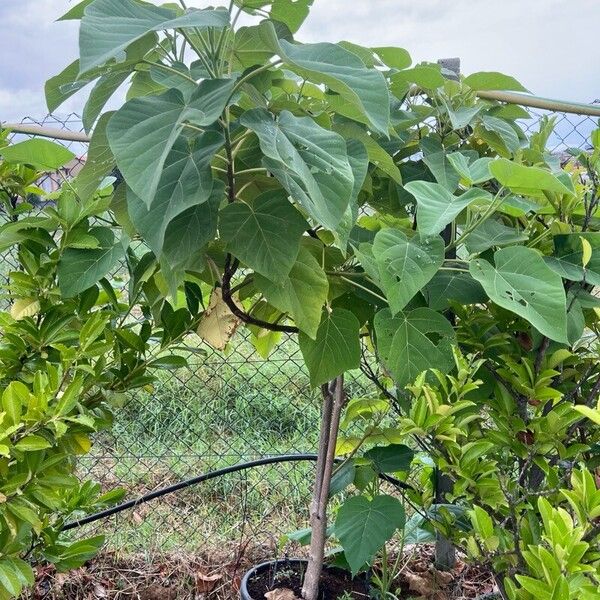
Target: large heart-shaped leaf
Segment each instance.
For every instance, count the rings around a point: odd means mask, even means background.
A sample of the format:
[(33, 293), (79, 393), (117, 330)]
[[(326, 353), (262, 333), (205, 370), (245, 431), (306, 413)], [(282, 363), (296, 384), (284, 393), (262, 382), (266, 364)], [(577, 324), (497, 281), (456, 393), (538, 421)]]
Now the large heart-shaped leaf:
[(376, 234), (372, 250), (379, 272), (379, 282), (384, 290), (393, 314), (403, 309), (419, 290), (423, 288), (432, 278), (443, 264), (444, 258), (444, 242), (440, 236), (424, 237), (416, 235), (409, 239), (402, 231), (394, 229), (383, 229)]
[(545, 264), (543, 259), (535, 250), (520, 246), (499, 249), (494, 255), (494, 266), (484, 259), (476, 259), (470, 263), (470, 274), (480, 282), (491, 300), (500, 306), (515, 313), (528, 321), (545, 336), (560, 342), (567, 342), (567, 328), (566, 297), (561, 277)]
[(82, 113), (82, 121), (86, 133), (90, 131), (108, 101), (111, 97), (131, 74), (126, 70), (117, 70), (108, 73), (99, 78), (97, 82), (91, 91)]
[(201, 30), (209, 27), (220, 28), (228, 27), (230, 14), (224, 9), (206, 9), (202, 10), (192, 9), (179, 16), (174, 10), (132, 0), (96, 0), (85, 8), (81, 22), (79, 42), (80, 48), (80, 72), (84, 73), (117, 57), (132, 43), (149, 32), (162, 30), (193, 27)]
[(191, 144), (182, 136), (175, 142), (165, 161), (154, 199), (149, 208), (131, 188), (128, 193), (128, 210), (133, 224), (149, 246), (158, 257), (162, 253), (166, 228), (172, 220), (185, 211), (206, 201), (209, 197), (213, 188), (213, 180), (210, 164), (214, 154), (224, 141), (220, 133), (210, 131), (201, 135)]
[(253, 200), (251, 204), (240, 202), (231, 203), (221, 211), (220, 230), (221, 238), (225, 241), (227, 250), (252, 269), (277, 283), (288, 275), (297, 257), (302, 234), (308, 227), (304, 218), (290, 202), (282, 189), (263, 193)]
[(544, 192), (551, 192), (563, 195), (573, 195), (574, 191), (567, 187), (549, 171), (536, 167), (532, 167), (521, 165), (504, 158), (500, 158), (491, 162), (489, 168), (492, 174), (498, 181), (502, 185), (510, 189), (515, 193), (530, 196), (545, 198)]
[(399, 387), (403, 387), (413, 382), (419, 374), (428, 369), (435, 368), (441, 371), (448, 371), (453, 364), (450, 348), (454, 338), (454, 331), (449, 321), (441, 314), (428, 308), (420, 308), (393, 316), (390, 310), (386, 308), (378, 312), (375, 317), (376, 346), (382, 360)]
[(324, 84), (339, 94), (348, 102), (360, 110), (367, 118), (375, 131), (387, 136), (389, 131), (390, 105), (388, 90), (383, 74), (375, 69), (369, 69), (357, 55), (336, 44), (328, 43), (304, 44), (293, 44), (280, 39), (281, 50), (280, 54), (289, 68), (304, 78), (319, 84)]
[(490, 193), (478, 188), (472, 188), (459, 196), (453, 194), (440, 184), (424, 181), (411, 181), (404, 186), (407, 191), (414, 196), (418, 206), (417, 215), (418, 230), (425, 235), (434, 235), (438, 234), (459, 215), (462, 210), (477, 200), (487, 200), (491, 198)]
[(132, 99), (113, 115), (107, 127), (108, 140), (119, 167), (129, 187), (150, 207), (154, 200), (158, 185), (163, 176), (163, 168), (174, 144), (179, 137), (185, 122), (189, 121), (200, 127), (212, 124), (221, 114), (229, 97), (234, 84), (233, 80), (206, 80), (201, 83), (189, 102), (185, 102), (180, 91), (172, 89), (161, 95)]
[(355, 315), (346, 309), (335, 309), (324, 314), (314, 340), (301, 331), (299, 335), (299, 346), (309, 372), (311, 385), (315, 387), (321, 384), (331, 381), (348, 370), (358, 368), (360, 363), (360, 355), (359, 322)]
[(115, 241), (114, 235), (109, 228), (98, 227), (88, 232), (98, 240), (99, 247), (95, 249), (87, 249), (67, 248), (63, 253), (58, 264), (58, 273), (59, 287), (63, 297), (67, 298), (77, 295), (95, 284), (110, 272), (124, 256), (123, 244)]
[(241, 123), (255, 132), (259, 139), (261, 149), (264, 155), (263, 164), (281, 183), (294, 199), (299, 202), (318, 223), (334, 231), (343, 217), (351, 199), (354, 188), (354, 176), (347, 153), (346, 142), (340, 135), (322, 128), (309, 117), (296, 117), (286, 110), (282, 112), (278, 120), (274, 120), (270, 113), (263, 109), (254, 109), (245, 113), (241, 119)]
[(292, 317), (297, 327), (312, 339), (316, 337), (324, 305), (327, 299), (329, 286), (326, 274), (318, 262), (306, 248), (300, 247), (296, 260), (288, 276), (279, 282), (274, 282), (260, 275), (255, 275), (255, 284), (259, 290), (272, 305), (282, 312), (287, 313)]
[(386, 495), (378, 495), (371, 499), (364, 496), (355, 496), (348, 498), (340, 508), (337, 514), (334, 531), (344, 550), (344, 555), (354, 574), (358, 572), (392, 536), (396, 530), (403, 528), (405, 523), (405, 511), (400, 501), (396, 498)]

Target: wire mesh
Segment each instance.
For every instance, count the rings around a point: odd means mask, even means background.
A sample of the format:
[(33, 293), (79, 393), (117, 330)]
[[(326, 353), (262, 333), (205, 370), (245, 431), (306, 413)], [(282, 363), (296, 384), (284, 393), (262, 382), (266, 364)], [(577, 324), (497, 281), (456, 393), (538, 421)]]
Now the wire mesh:
[[(203, 472), (264, 456), (315, 451), (318, 435), (319, 399), (310, 386), (297, 343), (292, 336), (284, 336), (268, 360), (262, 360), (242, 330), (232, 342), (229, 353), (216, 352), (198, 340), (193, 342), (205, 351), (205, 357), (189, 352), (189, 368), (163, 374), (152, 388), (130, 394), (126, 403), (117, 413), (113, 430), (97, 435), (91, 452), (79, 465), (81, 475), (99, 480), (106, 488), (123, 487), (131, 498)], [(207, 552), (251, 539), (272, 553), (283, 533), (306, 525), (311, 476), (314, 466), (310, 463), (282, 463), (228, 475), (115, 516), (99, 525), (91, 526), (108, 534), (109, 545), (123, 551), (152, 553), (176, 550)], [(558, 112), (554, 133), (549, 142), (549, 151), (562, 154), (568, 147), (588, 148), (591, 132), (598, 120)], [(48, 174), (40, 184), (49, 192), (74, 175), (84, 162), (87, 150), (84, 144), (64, 142), (78, 157), (60, 174)], [(26, 118), (21, 122), (77, 131), (82, 131), (81, 120), (76, 114), (62, 116), (50, 115), (42, 119)], [(347, 384), (349, 397), (356, 397), (372, 389), (366, 377), (357, 371), (348, 374)], [(532, 110), (530, 119), (522, 120), (521, 125), (528, 133), (536, 130), (546, 111)], [(10, 269), (17, 267), (14, 257), (6, 253), (3, 263)]]

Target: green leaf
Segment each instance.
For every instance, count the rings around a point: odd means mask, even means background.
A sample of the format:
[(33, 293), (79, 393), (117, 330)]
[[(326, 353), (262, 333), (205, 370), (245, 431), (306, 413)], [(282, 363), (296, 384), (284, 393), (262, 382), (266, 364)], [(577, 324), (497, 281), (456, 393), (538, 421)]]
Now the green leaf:
[(107, 73), (100, 78), (92, 89), (83, 110), (82, 117), (82, 121), (85, 131), (89, 132), (98, 118), (104, 107), (117, 89), (123, 84), (130, 74), (127, 70), (119, 70)]
[(489, 157), (485, 157), (479, 158), (470, 163), (469, 158), (463, 153), (459, 152), (455, 152), (447, 155), (447, 159), (461, 177), (470, 185), (482, 183), (492, 178), (489, 168), (489, 164), (493, 159)]
[(302, 332), (299, 333), (299, 346), (308, 369), (312, 388), (330, 381), (348, 370), (358, 368), (360, 363), (360, 355), (359, 322), (352, 312), (343, 309), (335, 309), (331, 312), (325, 311), (314, 340)]
[(552, 192), (563, 195), (573, 195), (573, 191), (568, 188), (551, 173), (549, 171), (536, 167), (530, 167), (518, 164), (504, 158), (500, 158), (491, 162), (489, 166), (491, 173), (498, 181), (502, 185), (510, 189), (515, 193), (530, 196), (546, 198), (543, 192)]
[(408, 303), (432, 278), (443, 264), (444, 258), (444, 242), (440, 236), (428, 237), (417, 235), (409, 238), (399, 230), (391, 229), (383, 229), (376, 234), (373, 245), (372, 252), (378, 268), (379, 276), (378, 280), (388, 300), (393, 315), (403, 309)]
[(89, 231), (98, 239), (100, 247), (96, 249), (83, 249), (67, 248), (63, 253), (59, 261), (57, 270), (60, 290), (63, 297), (68, 298), (76, 295), (94, 285), (110, 272), (124, 256), (123, 245), (119, 242), (115, 243), (114, 235), (108, 228), (97, 228)]
[[(132, 223), (155, 254), (159, 256), (163, 253), (166, 231), (172, 221), (183, 213), (206, 202), (212, 195), (214, 182), (210, 166), (215, 153), (222, 145), (224, 140), (222, 134), (209, 130), (191, 143), (182, 136), (175, 141), (164, 162), (164, 168), (158, 182), (154, 198), (148, 206), (132, 189), (128, 190), (128, 208)], [(197, 216), (202, 214), (201, 209)]]
[(548, 267), (541, 256), (533, 249), (520, 246), (499, 249), (494, 255), (495, 266), (482, 259), (476, 259), (470, 263), (470, 271), (472, 276), (479, 281), (492, 301), (524, 318), (544, 335), (559, 342), (567, 342), (566, 309), (566, 298), (561, 277)]
[(377, 495), (371, 500), (364, 496), (355, 496), (347, 499), (338, 511), (335, 524), (335, 535), (339, 540), (343, 548), (346, 559), (351, 568), (353, 574), (357, 573), (393, 535), (395, 531), (404, 527), (405, 521), (405, 510), (398, 499), (387, 495)]
[(470, 253), (480, 253), (492, 247), (500, 247), (519, 243), (529, 239), (527, 234), (513, 227), (508, 227), (501, 222), (493, 219), (487, 219), (478, 225), (470, 234), (465, 242)]
[(487, 115), (482, 116), (482, 122), (484, 127), (487, 131), (492, 132), (499, 136), (509, 152), (513, 154), (520, 148), (520, 143), (519, 138), (514, 128), (507, 122), (501, 119)]
[(15, 448), (22, 451), (32, 451), (43, 450), (52, 447), (52, 444), (42, 437), (37, 435), (28, 435), (20, 440), (15, 444)]
[(45, 139), (38, 138), (34, 138), (0, 149), (0, 153), (5, 161), (12, 163), (18, 163), (30, 165), (37, 169), (50, 171), (58, 169), (74, 159), (75, 155), (69, 150), (62, 145)]
[(87, 157), (83, 167), (72, 182), (72, 186), (75, 190), (80, 200), (84, 203), (89, 200), (105, 178), (108, 175), (112, 172), (116, 164), (107, 139), (106, 130), (109, 121), (113, 114), (111, 111), (102, 115), (94, 129), (88, 149)]
[(221, 236), (226, 245), (226, 250), (257, 272), (277, 283), (281, 279), (287, 276), (295, 262), (299, 249), (301, 236), (308, 227), (306, 221), (290, 202), (284, 190), (272, 190), (260, 195), (249, 204), (242, 202), (231, 203), (221, 211), (219, 228)]
[(434, 90), (444, 85), (445, 81), (439, 66), (429, 65), (418, 65), (410, 69), (406, 69), (392, 75), (390, 79), (392, 83), (392, 90), (396, 87), (408, 89), (408, 84), (413, 83), (425, 89)]
[(79, 60), (76, 60), (63, 69), (60, 73), (46, 81), (44, 90), (48, 110), (51, 114), (68, 99), (84, 87), (90, 83), (97, 74), (91, 74), (86, 78), (79, 78)]
[(388, 175), (397, 183), (402, 183), (402, 177), (399, 168), (394, 162), (393, 157), (381, 146), (377, 142), (368, 132), (357, 124), (351, 123), (341, 123), (339, 124), (334, 124), (334, 130), (348, 140), (352, 141), (354, 140), (359, 141), (365, 146), (368, 156), (370, 162), (383, 172)]
[(477, 91), (482, 90), (507, 90), (512, 91), (529, 92), (517, 80), (510, 76), (497, 72), (476, 72), (466, 77), (463, 82), (466, 85)]
[(30, 393), (27, 387), (21, 381), (11, 381), (2, 393), (2, 407), (10, 424), (14, 425), (20, 423), (22, 411), (23, 407), (27, 407), (29, 401)]
[(225, 107), (234, 85), (234, 80), (204, 80), (188, 102), (184, 101), (181, 91), (172, 89), (160, 95), (134, 99), (129, 101), (110, 119), (107, 129), (108, 139), (117, 163), (127, 183), (149, 208), (152, 205), (169, 156), (184, 127), (184, 122), (188, 121), (199, 127), (210, 125), (218, 119)]
[(190, 207), (173, 218), (165, 230), (162, 249), (159, 255), (163, 273), (169, 280), (172, 293), (174, 287), (181, 283), (184, 270), (191, 269), (202, 270), (203, 266), (199, 252), (216, 237), (218, 218), (218, 209), (224, 197), (224, 183), (216, 180), (211, 195), (207, 202)]
[(233, 56), (238, 65), (243, 69), (253, 66), (265, 64), (279, 49), (279, 44), (274, 26), (271, 21), (264, 21), (257, 25), (245, 27), (241, 27), (236, 31), (233, 46)]
[(414, 456), (414, 451), (410, 448), (402, 444), (391, 444), (386, 446), (377, 446), (370, 449), (364, 453), (364, 457), (371, 461), (376, 472), (381, 473), (391, 473), (399, 471), (408, 471)]
[(327, 299), (329, 286), (327, 278), (319, 263), (306, 248), (300, 247), (296, 260), (287, 278), (279, 282), (274, 282), (257, 274), (255, 278), (255, 283), (259, 291), (263, 294), (270, 304), (282, 312), (290, 314), (298, 328), (311, 338), (316, 337), (324, 305)]
[(440, 184), (424, 181), (411, 181), (404, 186), (407, 191), (414, 196), (418, 206), (417, 215), (417, 228), (423, 235), (434, 235), (438, 234), (459, 215), (462, 210), (477, 200), (488, 200), (490, 196), (489, 192), (478, 188), (472, 188), (458, 196), (453, 194)]
[(454, 331), (449, 321), (441, 314), (428, 308), (420, 308), (393, 316), (390, 310), (386, 308), (378, 312), (375, 317), (376, 347), (384, 364), (400, 388), (412, 383), (422, 371), (434, 368), (443, 372), (449, 370), (453, 364), (451, 348), (454, 338)]
[(188, 367), (188, 363), (186, 359), (181, 356), (173, 355), (171, 356), (166, 356), (160, 357), (150, 362), (148, 366), (152, 368), (156, 368), (166, 370), (175, 370)]
[(80, 20), (83, 16), (85, 8), (95, 0), (82, 0), (74, 6), (66, 13), (56, 21)]
[(450, 305), (450, 301), (458, 302), (465, 305), (474, 304), (485, 302), (487, 296), (481, 285), (467, 273), (451, 271), (439, 271), (425, 287), (422, 292), (427, 302), (428, 306), (434, 310), (439, 311), (447, 310)]
[(270, 15), (273, 20), (278, 21), (285, 24), (292, 33), (296, 33), (308, 15), (314, 0), (273, 0)]
[(331, 230), (335, 230), (342, 219), (352, 197), (354, 185), (354, 176), (347, 153), (346, 143), (340, 135), (320, 127), (309, 117), (296, 117), (286, 110), (282, 112), (276, 122), (265, 109), (254, 109), (245, 113), (240, 120), (242, 125), (251, 129), (257, 134), (263, 154), (263, 165), (275, 176), (294, 199), (299, 202), (318, 223)]
[(5, 558), (0, 560), (0, 583), (8, 593), (10, 597), (19, 597), (21, 593), (23, 585), (22, 585), (21, 581), (9, 559)]
[[(573, 281), (584, 281), (595, 286), (600, 285), (600, 232), (582, 232), (580, 233), (555, 235), (553, 239), (555, 249), (553, 257), (544, 257), (548, 265), (564, 278)], [(588, 243), (592, 251), (591, 256), (585, 268), (583, 266), (583, 253), (582, 238)]]
[(181, 28), (192, 28), (205, 29), (209, 27), (222, 28), (229, 26), (229, 13), (224, 9), (189, 10), (180, 16), (173, 10), (131, 0), (97, 0), (85, 8), (81, 22), (79, 42), (80, 48), (80, 72), (84, 73), (117, 57), (132, 43), (149, 32)]
[(374, 47), (372, 49), (386, 66), (392, 68), (401, 70), (410, 67), (412, 60), (409, 52), (402, 48), (396, 47)]
[(302, 77), (318, 84), (323, 84), (333, 91), (339, 94), (349, 103), (358, 108), (367, 119), (374, 130), (385, 136), (389, 134), (390, 104), (388, 91), (384, 75), (375, 69), (369, 69), (357, 55), (336, 44), (327, 43), (307, 44), (293, 44), (280, 39), (281, 56), (288, 67)]

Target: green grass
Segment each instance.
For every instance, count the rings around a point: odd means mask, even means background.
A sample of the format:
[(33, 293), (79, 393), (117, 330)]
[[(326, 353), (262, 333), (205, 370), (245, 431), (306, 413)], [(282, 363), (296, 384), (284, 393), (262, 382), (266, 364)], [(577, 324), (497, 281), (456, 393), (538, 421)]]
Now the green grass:
[[(239, 340), (229, 356), (211, 351), (206, 359), (192, 356), (189, 369), (161, 374), (152, 391), (138, 391), (123, 408), (118, 409), (113, 431), (98, 436), (90, 455), (81, 462), (82, 473), (89, 473), (108, 488), (122, 486), (131, 498), (199, 474), (266, 455), (316, 451), (319, 417), (319, 398), (309, 385), (296, 344), (292, 340), (282, 343), (267, 362), (259, 358), (249, 343)], [(152, 552), (172, 550), (195, 551), (218, 547), (236, 540), (242, 533), (257, 543), (274, 544), (283, 532), (306, 526), (307, 511), (313, 465), (309, 463), (281, 463), (227, 475), (152, 502), (101, 523), (93, 530), (107, 532), (112, 547), (128, 552)], [(365, 380), (358, 375), (356, 381), (349, 379), (347, 389), (350, 396), (361, 393), (365, 386)]]

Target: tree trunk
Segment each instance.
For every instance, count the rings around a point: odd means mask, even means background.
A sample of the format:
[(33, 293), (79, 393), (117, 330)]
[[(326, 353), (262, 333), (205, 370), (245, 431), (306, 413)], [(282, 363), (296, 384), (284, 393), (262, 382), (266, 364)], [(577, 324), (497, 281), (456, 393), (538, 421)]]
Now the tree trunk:
[(314, 488), (310, 511), (311, 541), (307, 568), (304, 579), (302, 593), (303, 600), (317, 600), (319, 588), (319, 582), (323, 565), (327, 525), (327, 510), (331, 479), (335, 457), (335, 450), (339, 427), (341, 411), (345, 400), (343, 388), (343, 376), (339, 376), (335, 381), (321, 387), (323, 398), (323, 403), (320, 436)]
[[(454, 568), (456, 564), (456, 551), (454, 545), (440, 532), (436, 530), (435, 558), (434, 563), (436, 568), (442, 571), (447, 571)], [(446, 502), (445, 494), (452, 490), (452, 481), (448, 476), (443, 474), (436, 468), (435, 473), (435, 498), (436, 504), (441, 504)]]

